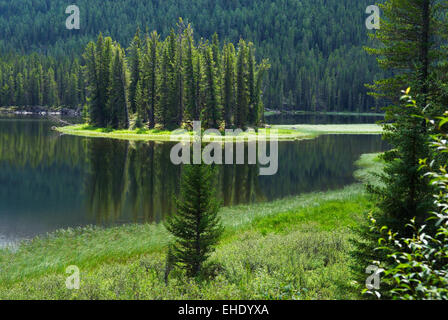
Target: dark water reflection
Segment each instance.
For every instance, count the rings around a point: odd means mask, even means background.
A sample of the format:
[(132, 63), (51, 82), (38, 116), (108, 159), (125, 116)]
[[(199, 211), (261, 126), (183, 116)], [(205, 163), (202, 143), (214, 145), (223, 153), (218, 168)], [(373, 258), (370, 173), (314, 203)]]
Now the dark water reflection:
[[(51, 130), (52, 122), (42, 119), (0, 119), (0, 245), (58, 229), (92, 224), (109, 225), (133, 222), (160, 222), (166, 214), (174, 212), (174, 197), (178, 192), (181, 167), (172, 165), (169, 156), (172, 143), (131, 142), (103, 139), (94, 139), (60, 135)], [(279, 171), (275, 176), (258, 176), (259, 168), (255, 165), (231, 165), (219, 166), (219, 178), (216, 185), (220, 197), (225, 205), (266, 201), (300, 193), (338, 188), (353, 182), (354, 161), (363, 153), (377, 152), (385, 149), (385, 144), (378, 135), (340, 135), (336, 136), (323, 136), (317, 139), (292, 142), (280, 142), (279, 147)]]

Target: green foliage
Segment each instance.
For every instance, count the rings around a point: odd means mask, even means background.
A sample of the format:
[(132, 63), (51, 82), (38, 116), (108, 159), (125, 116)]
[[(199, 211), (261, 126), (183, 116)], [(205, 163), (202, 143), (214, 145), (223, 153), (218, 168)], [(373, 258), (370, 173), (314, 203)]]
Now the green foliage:
[(147, 117), (149, 128), (153, 128), (155, 125), (155, 112), (156, 106), (158, 102), (159, 97), (157, 83), (158, 85), (158, 74), (159, 54), (158, 50), (159, 44), (159, 36), (155, 30), (150, 35), (146, 37), (146, 53), (143, 58), (144, 63), (143, 66), (143, 77), (146, 84), (148, 105), (147, 112)]
[[(238, 112), (244, 115), (238, 123), (246, 127), (248, 118), (251, 126), (258, 124), (263, 112), (262, 106), (263, 80), (270, 66), (264, 59), (260, 65), (256, 63), (252, 43), (243, 44), (251, 48), (241, 52), (240, 68), (244, 69), (240, 76), (244, 89), (237, 91), (235, 75), (236, 63), (235, 51), (231, 49), (224, 51), (216, 33), (211, 44), (201, 40), (196, 46), (191, 25), (186, 23), (180, 17), (177, 31), (171, 30), (168, 36), (163, 42), (155, 31), (146, 35), (144, 42), (138, 29), (128, 50), (128, 58), (122, 53), (126, 65), (122, 86), (126, 88), (124, 94), (120, 90), (113, 98), (109, 95), (122, 85), (117, 84), (118, 68), (112, 76), (117, 44), (112, 41), (111, 37), (103, 37), (101, 32), (96, 41), (88, 43), (82, 55), (83, 66), (80, 66), (77, 59), (62, 62), (49, 57), (34, 55), (21, 57), (15, 54), (7, 55), (0, 60), (0, 105), (35, 106), (39, 105), (50, 106), (66, 105), (79, 108), (87, 104), (90, 124), (96, 127), (122, 128), (131, 120), (133, 126), (166, 129), (179, 128), (182, 124), (202, 119), (208, 127), (219, 128), (226, 116), (228, 127), (232, 126), (234, 118), (231, 112)], [(122, 114), (123, 120), (117, 121), (117, 110), (123, 110), (124, 100), (128, 101), (128, 115)], [(121, 99), (120, 106), (116, 106), (111, 101)], [(242, 100), (240, 104), (236, 95), (238, 91)]]
[(112, 86), (116, 86), (113, 78), (117, 76), (116, 74), (112, 74), (110, 73), (118, 70), (113, 70), (112, 63), (114, 58), (113, 53), (113, 47), (112, 40), (109, 36), (103, 39), (102, 33), (98, 37), (96, 49), (97, 53), (97, 68), (96, 72), (98, 73), (98, 108), (100, 108), (99, 113), (100, 117), (97, 122), (100, 126), (105, 127), (114, 121), (108, 117), (115, 112), (108, 103), (110, 103), (110, 90)]
[(113, 129), (127, 129), (129, 126), (129, 113), (128, 90), (127, 67), (124, 58), (124, 52), (118, 45), (115, 49), (114, 58), (112, 65), (111, 78), (111, 83), (108, 94), (108, 108), (110, 111), (111, 118), (109, 123)]
[(190, 24), (184, 31), (185, 45), (184, 71), (185, 83), (185, 100), (184, 121), (189, 122), (194, 120), (199, 119), (198, 106), (198, 97), (197, 93), (198, 91), (196, 87), (197, 82), (194, 65), (197, 58), (197, 54), (196, 49), (194, 45), (193, 32)]
[(140, 81), (140, 75), (142, 67), (141, 64), (142, 64), (141, 59), (142, 61), (141, 54), (142, 46), (140, 38), (140, 29), (138, 29), (131, 43), (129, 50), (129, 57), (128, 57), (130, 72), (130, 82), (129, 91), (130, 109), (132, 113), (138, 112), (137, 107), (137, 103), (138, 103), (136, 99), (138, 94), (138, 85)]
[[(371, 191), (379, 197), (379, 207), (382, 213), (378, 219), (396, 229), (403, 231), (404, 222), (416, 216), (417, 222), (422, 222), (432, 207), (431, 189), (423, 172), (419, 172), (419, 160), (429, 157), (428, 141), (430, 132), (422, 119), (423, 111), (433, 114), (438, 112), (437, 104), (440, 87), (441, 68), (447, 60), (447, 56), (442, 49), (446, 41), (441, 32), (443, 20), (442, 16), (447, 8), (438, 1), (424, 0), (387, 0), (382, 6), (384, 18), (381, 22), (381, 29), (371, 36), (379, 42), (377, 48), (367, 48), (368, 52), (377, 56), (380, 67), (392, 73), (392, 77), (379, 80), (371, 87), (377, 91), (374, 95), (389, 98), (395, 104), (386, 108), (386, 120), (384, 138), (392, 146), (392, 150), (383, 155), (387, 164), (381, 178), (383, 186), (379, 188), (371, 188)], [(400, 104), (396, 98), (396, 92), (411, 83), (416, 101), (408, 96), (410, 89), (406, 90), (406, 95)]]
[[(382, 73), (377, 66), (374, 59), (361, 50), (361, 46), (369, 44), (365, 31), (365, 8), (372, 3), (367, 0), (354, 1), (350, 0), (260, 0), (256, 1), (198, 0), (193, 2), (168, 0), (164, 1), (152, 0), (143, 1), (125, 0), (116, 1), (80, 0), (75, 1), (81, 11), (81, 30), (67, 30), (62, 26), (67, 17), (63, 10), (68, 4), (62, 0), (42, 1), (28, 0), (16, 1), (0, 0), (0, 46), (4, 52), (23, 52), (38, 51), (54, 58), (58, 64), (52, 68), (60, 75), (57, 85), (64, 85), (65, 73), (70, 70), (67, 66), (78, 57), (87, 43), (95, 38), (100, 31), (123, 44), (131, 43), (137, 25), (142, 30), (160, 30), (162, 37), (168, 36), (173, 22), (181, 16), (193, 25), (198, 34), (208, 39), (218, 30), (222, 42), (237, 43), (241, 37), (252, 41), (257, 48), (257, 56), (270, 58), (273, 70), (267, 74), (267, 86), (263, 89), (263, 103), (272, 108), (288, 108), (312, 111), (367, 111), (378, 106), (374, 99), (365, 95), (367, 91), (363, 84), (382, 77)], [(60, 100), (65, 104), (65, 98)]]
[[(219, 128), (219, 123), (221, 119), (221, 107), (219, 102), (220, 98), (219, 93), (220, 89), (216, 75), (217, 72), (214, 58), (212, 48), (208, 47), (204, 49), (203, 57), (204, 55), (205, 73), (205, 79), (203, 88), (203, 95), (205, 98), (205, 104), (204, 108), (202, 112), (202, 120), (204, 123), (204, 127), (209, 128)], [(217, 60), (219, 61), (219, 56)]]
[[(437, 190), (434, 194), (436, 209), (432, 212), (432, 216), (427, 221), (425, 225), (418, 224), (415, 219), (411, 219), (407, 226), (411, 231), (411, 237), (403, 236), (386, 226), (382, 227), (374, 221), (373, 227), (381, 236), (377, 250), (382, 250), (388, 255), (382, 262), (382, 266), (385, 270), (385, 274), (382, 279), (387, 285), (388, 290), (384, 294), (395, 299), (413, 300), (430, 299), (448, 299), (448, 184), (447, 161), (442, 166), (432, 168), (426, 175), (431, 178), (431, 185), (435, 186)], [(439, 153), (444, 154), (448, 152), (446, 134), (438, 134), (431, 146)], [(448, 121), (448, 117), (441, 117), (439, 123), (441, 127)], [(424, 160), (422, 168), (427, 166)]]
[(215, 198), (213, 185), (216, 178), (211, 167), (204, 165), (194, 165), (185, 167), (182, 175), (181, 186), (181, 197), (177, 204), (177, 213), (168, 218), (165, 224), (168, 231), (176, 237), (172, 249), (173, 261), (182, 268), (186, 270), (188, 275), (193, 277), (198, 276), (202, 269), (204, 263), (213, 251), (222, 233), (222, 229), (218, 215), (219, 206)]
[[(142, 44), (138, 30), (129, 50), (130, 57), (127, 59), (117, 43), (113, 44), (110, 37), (105, 38), (100, 34), (96, 44), (92, 42), (88, 45), (83, 56), (86, 64), (85, 73), (90, 124), (97, 128), (109, 126), (114, 129), (125, 129), (130, 122), (132, 129), (145, 127), (161, 129), (175, 129), (184, 124), (191, 127), (191, 121), (202, 120), (204, 127), (218, 128), (222, 125), (221, 84), (225, 80), (225, 94), (227, 125), (232, 125), (231, 111), (247, 114), (239, 122), (242, 126), (246, 125), (249, 102), (252, 116), (249, 124), (254, 125), (259, 124), (260, 113), (262, 109), (260, 88), (263, 81), (263, 75), (269, 66), (265, 60), (258, 66), (251, 50), (242, 48), (240, 67), (252, 71), (242, 73), (239, 78), (244, 84), (244, 94), (241, 95), (242, 103), (236, 98), (234, 73), (230, 71), (235, 69), (234, 50), (226, 50), (226, 73), (220, 68), (223, 57), (216, 34), (212, 45), (201, 42), (198, 46), (194, 46), (193, 31), (190, 25), (185, 26), (183, 20), (179, 19), (178, 32), (171, 30), (170, 35), (161, 43), (156, 32), (146, 36), (146, 41)], [(126, 60), (131, 64), (128, 71)], [(250, 60), (249, 66), (244, 65)], [(254, 45), (249, 43), (251, 49)]]
[(436, 98), (441, 89), (436, 86), (436, 79), (441, 76), (440, 69), (447, 57), (446, 51), (442, 47), (448, 43), (442, 34), (447, 7), (439, 1), (425, 0), (389, 0), (379, 6), (384, 10), (380, 30), (370, 36), (379, 44), (376, 48), (367, 48), (368, 53), (376, 55), (380, 67), (393, 75), (388, 78), (378, 80), (370, 87), (376, 91), (374, 95), (387, 98), (392, 101), (397, 102), (397, 97), (396, 93), (412, 84), (413, 91), (418, 94), (417, 98), (418, 104), (424, 107)]
[(137, 84), (136, 90), (135, 103), (135, 121), (134, 126), (131, 126), (131, 128), (143, 128), (144, 126), (145, 119), (147, 107), (146, 102), (146, 97), (143, 85), (142, 84), (143, 80), (139, 80)]
[[(55, 80), (54, 70), (50, 67), (47, 73), (44, 78), (44, 80), (43, 103), (45, 100), (47, 104), (52, 107), (59, 106), (59, 98), (58, 93), (57, 84)], [(18, 101), (23, 97), (24, 93), (23, 83), (20, 77), (18, 80), (17, 99), (16, 101)], [(71, 87), (76, 90), (77, 83), (76, 79), (71, 82)], [(76, 99), (76, 95), (71, 98), (74, 100)], [(74, 73), (71, 77), (77, 77)]]
[(2, 54), (0, 51), (0, 105), (5, 106), (15, 106), (22, 107), (33, 106), (50, 107), (63, 106), (73, 108), (80, 107), (85, 100), (85, 88), (82, 70), (79, 61), (82, 56), (71, 59), (66, 59), (57, 61), (53, 58), (34, 53), (29, 55), (15, 54)]
[[(422, 119), (423, 111), (409, 95), (411, 89), (408, 89), (402, 99), (402, 104), (398, 106), (391, 106), (387, 108), (386, 119), (394, 121), (384, 125), (384, 132), (383, 136), (392, 147), (390, 151), (385, 152), (381, 158), (384, 162), (384, 166), (380, 173), (377, 173), (375, 179), (369, 179), (368, 189), (376, 202), (376, 209), (371, 212), (369, 221), (381, 226), (386, 225), (406, 236), (411, 236), (410, 232), (406, 227), (407, 222), (414, 217), (419, 224), (423, 223), (434, 206), (432, 195), (433, 188), (429, 184), (429, 180), (422, 170), (420, 164), (420, 159), (428, 157), (430, 153), (428, 145), (429, 135)], [(377, 250), (378, 242), (381, 237), (381, 229), (373, 227), (366, 219), (356, 230), (361, 240), (354, 242), (355, 248), (352, 254), (356, 262), (351, 268), (360, 283), (364, 283), (366, 277), (365, 268), (380, 261), (387, 260), (386, 253)], [(382, 281), (382, 290), (387, 292), (391, 287)]]
[(420, 169), (420, 159), (427, 158), (430, 152), (428, 145), (429, 134), (424, 122), (421, 117), (423, 109), (417, 106), (416, 101), (406, 94), (402, 99), (402, 105), (388, 107), (386, 118), (394, 122), (385, 124), (383, 136), (393, 149), (385, 153), (383, 159), (387, 162), (383, 172), (380, 177), (383, 186), (377, 187), (370, 186), (370, 191), (379, 198), (378, 206), (382, 213), (377, 219), (383, 223), (387, 224), (397, 230), (403, 231), (404, 226), (403, 221), (408, 221), (415, 216), (418, 222), (424, 221), (427, 217), (428, 212), (433, 208), (432, 189), (428, 183), (428, 179)]
[[(378, 175), (379, 183), (375, 186), (369, 185), (369, 189), (378, 201), (378, 210), (372, 212), (371, 221), (374, 224), (361, 226), (359, 231), (363, 240), (356, 244), (357, 250), (354, 254), (358, 261), (359, 266), (354, 269), (360, 278), (366, 266), (370, 264), (386, 263), (386, 279), (383, 283), (382, 291), (385, 297), (400, 293), (397, 297), (404, 298), (431, 297), (422, 279), (429, 279), (428, 274), (429, 269), (418, 262), (421, 257), (429, 258), (435, 252), (425, 247), (428, 243), (422, 226), (431, 211), (436, 210), (433, 197), (434, 186), (430, 184), (427, 168), (421, 165), (420, 159), (429, 159), (437, 163), (440, 159), (432, 154), (429, 147), (431, 130), (424, 119), (424, 115), (434, 115), (439, 113), (443, 89), (443, 69), (448, 58), (444, 49), (447, 34), (443, 34), (447, 6), (440, 1), (422, 0), (389, 0), (381, 5), (384, 12), (381, 27), (372, 37), (379, 42), (376, 48), (367, 48), (368, 52), (377, 56), (379, 65), (393, 76), (379, 80), (369, 87), (376, 91), (373, 95), (377, 97), (386, 97), (395, 104), (386, 108), (386, 121), (383, 136), (393, 149), (382, 156), (386, 163), (383, 174)], [(395, 93), (411, 84), (416, 100), (409, 96), (410, 88), (406, 90), (399, 103)], [(383, 248), (400, 252), (390, 255), (384, 250), (378, 250), (378, 245), (382, 247), (382, 242), (386, 242)], [(422, 295), (413, 296), (417, 287)], [(382, 235), (389, 230), (387, 242)], [(412, 221), (412, 228), (406, 228), (408, 221)], [(398, 233), (402, 238), (398, 240)]]
[(98, 72), (97, 74), (98, 62), (95, 44), (91, 41), (87, 46), (84, 53), (83, 57), (85, 61), (85, 75), (87, 86), (87, 100), (89, 104), (88, 110), (89, 118), (90, 123), (95, 126), (100, 126), (104, 125), (102, 115), (101, 107), (99, 103), (99, 89)]
[(174, 82), (174, 72), (173, 63), (170, 56), (168, 46), (167, 48), (166, 44), (162, 50), (161, 59), (161, 64), (160, 97), (159, 104), (156, 105), (155, 110), (155, 123), (161, 128), (168, 128), (170, 125), (170, 111), (173, 111), (174, 107), (174, 103), (173, 100), (175, 96), (174, 89), (175, 91)]
[(247, 122), (248, 111), (249, 107), (249, 96), (248, 83), (247, 60), (247, 48), (245, 40), (240, 40), (238, 47), (238, 51), (236, 69), (236, 96), (235, 119), (235, 123), (236, 127), (240, 128), (244, 128)]
[(232, 43), (224, 45), (223, 54), (223, 62), (224, 76), (222, 84), (222, 99), (224, 118), (223, 116), (226, 126), (230, 126), (231, 123), (233, 123), (233, 118), (235, 103), (236, 96), (235, 95), (235, 49)]

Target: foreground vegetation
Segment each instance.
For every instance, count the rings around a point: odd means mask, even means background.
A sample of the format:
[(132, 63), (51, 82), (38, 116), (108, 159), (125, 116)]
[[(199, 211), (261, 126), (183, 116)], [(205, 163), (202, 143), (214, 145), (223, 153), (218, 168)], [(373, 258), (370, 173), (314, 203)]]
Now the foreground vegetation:
[[(446, 68), (448, 61), (445, 50), (448, 40), (446, 15), (448, 8), (445, 1), (415, 0), (389, 0), (380, 5), (383, 10), (380, 30), (374, 34), (378, 45), (366, 50), (376, 56), (380, 67), (389, 72), (389, 77), (376, 80), (370, 87), (374, 90), (373, 95), (380, 98), (388, 97), (392, 103), (385, 108), (388, 123), (384, 127), (383, 137), (392, 148), (381, 157), (385, 163), (383, 173), (379, 177), (381, 187), (368, 187), (376, 201), (377, 210), (373, 212), (370, 226), (363, 231), (363, 241), (358, 242), (357, 254), (365, 261), (360, 266), (371, 264), (376, 265), (383, 274), (381, 286), (370, 286), (369, 293), (379, 298), (415, 300), (430, 299), (448, 299), (447, 236), (447, 165), (446, 146), (448, 115), (447, 111)], [(404, 86), (409, 86), (402, 94), (400, 100), (398, 93)], [(364, 270), (358, 270), (359, 277), (365, 276)]]
[[(192, 132), (172, 136), (173, 131), (152, 129), (120, 130), (93, 127), (85, 124), (54, 128), (59, 132), (65, 134), (88, 137), (94, 137), (127, 140), (156, 141), (164, 141), (181, 140), (191, 137)], [(275, 125), (271, 128), (277, 130), (277, 136), (279, 140), (290, 140), (311, 139), (323, 134), (378, 134), (382, 132), (381, 126), (374, 124), (360, 124), (358, 125)], [(265, 139), (269, 139), (270, 129), (258, 129), (258, 132), (249, 133), (245, 132), (229, 139)], [(206, 141), (213, 137), (205, 135), (202, 140)], [(217, 139), (215, 135), (212, 139)]]
[[(207, 299), (360, 299), (360, 286), (350, 278), (350, 251), (352, 246), (349, 240), (357, 235), (351, 230), (365, 218), (372, 205), (360, 184), (355, 184), (341, 190), (308, 194), (272, 202), (221, 209), (220, 214), (224, 228), (224, 234), (214, 254), (210, 257), (206, 273), (199, 279), (190, 279), (179, 271), (172, 272), (166, 285), (164, 279), (167, 248), (171, 239), (163, 225), (133, 225), (104, 229), (92, 227), (59, 231), (45, 237), (36, 238), (28, 243), (22, 244), (16, 252), (0, 250), (0, 299)], [(81, 270), (81, 290), (68, 290), (65, 286), (65, 267), (76, 264)], [(359, 163), (364, 168), (356, 173), (358, 178), (371, 179), (370, 171), (380, 171), (381, 163), (376, 160), (376, 155), (364, 155)]]

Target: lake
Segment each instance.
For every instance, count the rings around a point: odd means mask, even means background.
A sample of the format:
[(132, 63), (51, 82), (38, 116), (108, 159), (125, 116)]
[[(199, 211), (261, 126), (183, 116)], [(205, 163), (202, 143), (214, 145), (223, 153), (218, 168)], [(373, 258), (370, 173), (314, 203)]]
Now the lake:
[[(31, 116), (0, 116), (0, 247), (28, 238), (63, 228), (91, 225), (107, 226), (138, 222), (158, 222), (176, 209), (174, 199), (178, 192), (181, 168), (170, 163), (170, 150), (174, 143), (133, 142), (105, 139), (98, 139), (61, 135), (50, 128), (58, 123), (48, 119)], [(362, 154), (386, 150), (386, 144), (379, 135), (326, 135), (316, 139), (279, 143), (279, 162), (278, 173), (273, 176), (258, 176), (258, 165), (219, 165), (216, 186), (219, 197), (225, 206), (266, 201), (309, 192), (341, 188), (354, 182), (354, 163)]]

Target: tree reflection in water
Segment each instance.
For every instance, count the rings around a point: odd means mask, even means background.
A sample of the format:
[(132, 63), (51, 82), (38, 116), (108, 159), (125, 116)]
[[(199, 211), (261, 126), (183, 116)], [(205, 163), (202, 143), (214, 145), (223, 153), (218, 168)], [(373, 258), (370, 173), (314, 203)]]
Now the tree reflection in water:
[[(170, 151), (174, 143), (132, 142), (104, 139), (94, 139), (60, 135), (50, 130), (53, 123), (46, 120), (30, 119), (0, 119), (0, 236), (8, 238), (33, 236), (60, 228), (80, 226), (91, 224), (107, 225), (134, 222), (160, 222), (166, 215), (174, 212), (182, 166), (174, 166), (170, 160)], [(301, 193), (338, 188), (353, 182), (354, 161), (362, 154), (385, 150), (386, 146), (379, 135), (331, 135), (309, 140), (279, 143), (279, 172), (273, 176), (258, 176), (259, 169), (257, 165), (219, 165), (216, 186), (219, 196), (225, 206), (272, 200)]]

